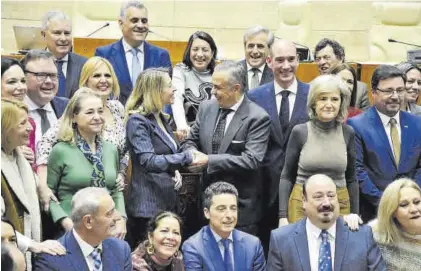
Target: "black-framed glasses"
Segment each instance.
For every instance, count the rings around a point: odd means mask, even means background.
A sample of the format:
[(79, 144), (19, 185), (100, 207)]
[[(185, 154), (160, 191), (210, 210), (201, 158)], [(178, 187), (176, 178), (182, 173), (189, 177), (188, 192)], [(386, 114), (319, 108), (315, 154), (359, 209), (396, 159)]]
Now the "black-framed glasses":
[(403, 88), (392, 89), (388, 89), (384, 90), (384, 89), (377, 88), (375, 89), (385, 94), (385, 95), (392, 96), (395, 91), (398, 96), (403, 95), (407, 92), (406, 91), (405, 87), (401, 87)]
[(38, 80), (44, 82), (49, 76), (52, 81), (58, 81), (58, 74), (56, 73), (50, 73), (38, 72), (34, 72), (27, 70), (25, 70), (25, 73), (29, 73), (35, 75)]

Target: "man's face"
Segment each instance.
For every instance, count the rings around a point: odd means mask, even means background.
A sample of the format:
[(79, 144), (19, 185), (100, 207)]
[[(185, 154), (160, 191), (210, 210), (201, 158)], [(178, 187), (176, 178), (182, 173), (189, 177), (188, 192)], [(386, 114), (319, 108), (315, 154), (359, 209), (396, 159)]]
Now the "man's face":
[(272, 53), (268, 59), (268, 63), (273, 72), (275, 80), (280, 86), (286, 88), (290, 86), (293, 82), (295, 78), (295, 75), (299, 62), (295, 46), (291, 43), (275, 42), (271, 49)]
[(268, 40), (268, 36), (267, 34), (263, 32), (251, 37), (250, 36), (245, 45), (245, 57), (247, 62), (250, 66), (254, 68), (258, 68), (262, 66), (266, 61), (266, 59), (269, 53), (269, 49), (267, 44)]
[(66, 20), (56, 19), (58, 20), (53, 20), (49, 21), (46, 31), (42, 32), (48, 49), (58, 59), (62, 58), (70, 51), (72, 44), (72, 33), (71, 35), (72, 27), (70, 21)]
[(48, 103), (53, 99), (57, 92), (58, 88), (58, 82), (57, 69), (53, 59), (39, 59), (28, 62), (25, 68), (26, 74), (28, 92), (27, 93), (28, 97), (35, 103), (39, 106), (43, 106)]
[(227, 238), (234, 229), (236, 225), (237, 221), (238, 212), (237, 207), (237, 197), (232, 194), (219, 194), (212, 197), (211, 205), (209, 209), (204, 208), (205, 217), (209, 220), (209, 224), (212, 230), (216, 232), (220, 236), (223, 238)]
[(118, 214), (115, 209), (115, 205), (113, 200), (110, 195), (105, 195), (100, 199), (100, 203), (96, 214), (92, 215), (91, 224), (90, 224), (92, 232), (99, 240), (103, 240), (113, 235), (115, 230), (116, 222), (119, 219)]
[(129, 7), (126, 11), (126, 15), (123, 19), (125, 20), (119, 19), (119, 23), (124, 39), (129, 45), (133, 47), (138, 47), (146, 39), (149, 29), (148, 18), (148, 14), (146, 9), (141, 9), (134, 7)]
[(328, 229), (335, 222), (339, 215), (339, 204), (336, 192), (336, 185), (330, 179), (322, 178), (312, 181), (307, 183), (306, 188), (307, 195), (308, 196), (304, 197), (303, 204), (306, 214), (312, 223), (321, 229)]
[(215, 71), (212, 77), (212, 81), (213, 85), (212, 94), (215, 96), (220, 107), (227, 109), (233, 106), (238, 100), (240, 90), (240, 86), (241, 85), (237, 84), (233, 86), (228, 82), (229, 75), (228, 71)]
[(405, 99), (406, 90), (404, 82), (401, 77), (394, 77), (383, 80), (379, 81), (377, 89), (373, 89), (372, 93), (374, 101), (374, 104), (378, 111), (390, 117), (392, 117), (396, 115), (400, 109), (400, 105), (403, 99)]
[(322, 74), (328, 74), (338, 65), (343, 62), (343, 60), (337, 58), (332, 47), (328, 45), (316, 53), (316, 57), (315, 61), (318, 67), (319, 73)]

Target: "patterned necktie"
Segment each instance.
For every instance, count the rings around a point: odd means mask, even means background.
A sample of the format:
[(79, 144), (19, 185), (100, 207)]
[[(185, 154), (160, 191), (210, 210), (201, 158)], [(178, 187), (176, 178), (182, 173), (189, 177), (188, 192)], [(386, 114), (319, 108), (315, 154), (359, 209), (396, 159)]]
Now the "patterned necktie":
[(42, 108), (37, 108), (39, 109), (36, 109), (41, 118), (41, 128), (42, 136), (50, 127), (50, 123), (47, 116), (47, 112), (46, 110)]
[(139, 49), (137, 48), (132, 48), (131, 51), (132, 55), (133, 53), (132, 64), (132, 81), (133, 87), (135, 86), (136, 82), (136, 80), (141, 71), (141, 67), (139, 59), (137, 54), (139, 51)]
[(230, 242), (230, 240), (228, 239), (221, 239), (221, 241), (224, 247), (224, 263), (225, 271), (233, 271), (233, 267), (231, 255), (229, 246)]
[(392, 118), (391, 118), (389, 122), (390, 124), (390, 132), (392, 143), (394, 156), (395, 158), (396, 165), (399, 165), (401, 149), (399, 136), (396, 119)]
[(280, 109), (279, 118), (283, 133), (285, 133), (289, 125), (289, 116), (290, 112), (289, 105), (289, 99), (288, 97), (290, 93), (290, 91), (286, 90), (284, 90), (280, 92), (282, 96), (281, 104)]
[(217, 154), (219, 150), (221, 143), (222, 140), (224, 136), (227, 115), (233, 110), (229, 109), (224, 109), (220, 109), (219, 119), (212, 138), (212, 154)]
[(61, 97), (66, 97), (66, 80), (65, 76), (63, 72), (63, 63), (66, 61), (61, 60), (57, 60), (56, 62), (58, 74), (59, 80), (59, 84), (58, 93), (55, 95)]
[(256, 68), (252, 68), (251, 70), (253, 73), (250, 84), (250, 90), (255, 88), (259, 86), (260, 82), (259, 81), (259, 74), (260, 70)]
[(321, 234), (320, 235), (322, 239), (322, 242), (320, 246), (319, 253), (319, 260), (318, 262), (319, 266), (318, 270), (321, 271), (332, 271), (332, 267), (331, 250), (330, 243), (328, 237), (328, 233), (326, 230), (322, 230)]
[(101, 249), (97, 248), (94, 248), (94, 249), (89, 256), (93, 259), (94, 264), (93, 271), (98, 271), (102, 270), (101, 252)]

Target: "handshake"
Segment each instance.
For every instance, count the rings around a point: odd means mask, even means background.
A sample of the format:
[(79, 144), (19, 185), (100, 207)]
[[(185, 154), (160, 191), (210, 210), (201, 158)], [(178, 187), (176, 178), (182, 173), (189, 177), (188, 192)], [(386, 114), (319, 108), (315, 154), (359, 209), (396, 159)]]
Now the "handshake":
[(187, 168), (190, 172), (195, 173), (199, 173), (207, 166), (208, 162), (208, 155), (196, 150), (193, 150), (191, 151), (193, 159), (192, 162)]

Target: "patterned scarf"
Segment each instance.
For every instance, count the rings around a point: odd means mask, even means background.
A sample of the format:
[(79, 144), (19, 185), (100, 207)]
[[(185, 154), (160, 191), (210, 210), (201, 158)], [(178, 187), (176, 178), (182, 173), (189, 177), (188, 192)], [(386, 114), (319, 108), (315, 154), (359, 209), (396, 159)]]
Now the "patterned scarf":
[(93, 171), (91, 177), (91, 187), (105, 187), (105, 180), (104, 167), (102, 161), (102, 142), (99, 136), (96, 136), (95, 140), (96, 146), (96, 153), (92, 153), (88, 144), (80, 135), (80, 134), (76, 132), (76, 145), (92, 165), (93, 167)]

